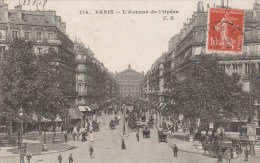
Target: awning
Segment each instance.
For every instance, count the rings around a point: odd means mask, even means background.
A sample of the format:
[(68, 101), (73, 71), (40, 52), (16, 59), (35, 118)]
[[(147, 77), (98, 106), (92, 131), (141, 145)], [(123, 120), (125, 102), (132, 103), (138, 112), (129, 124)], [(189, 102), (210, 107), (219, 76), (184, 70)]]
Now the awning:
[(86, 107), (84, 106), (78, 106), (78, 109), (82, 112), (86, 111)]
[(61, 115), (57, 115), (55, 119), (56, 122), (61, 122), (62, 120), (60, 116)]
[(92, 110), (90, 106), (87, 106), (85, 107), (87, 111), (91, 111)]
[(84, 116), (82, 112), (81, 114), (81, 112), (78, 108), (74, 107), (76, 108), (70, 108), (69, 111), (69, 118), (72, 119), (79, 119), (83, 117)]

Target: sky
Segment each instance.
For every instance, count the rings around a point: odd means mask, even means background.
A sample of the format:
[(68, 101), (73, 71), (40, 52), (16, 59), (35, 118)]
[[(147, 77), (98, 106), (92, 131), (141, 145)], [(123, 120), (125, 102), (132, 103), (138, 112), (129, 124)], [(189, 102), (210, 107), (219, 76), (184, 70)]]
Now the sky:
[[(168, 51), (168, 42), (172, 36), (178, 33), (183, 26), (183, 22), (192, 16), (193, 12), (197, 10), (197, 4), (198, 0), (128, 0), (76, 0), (47, 0), (44, 10), (55, 10), (57, 15), (62, 17), (62, 21), (67, 23), (67, 33), (72, 40), (76, 37), (80, 39), (83, 43), (93, 51), (97, 59), (101, 61), (111, 72), (119, 72), (127, 69), (129, 63), (133, 69), (140, 72), (144, 70), (145, 74), (151, 67), (151, 66), (163, 53)], [(256, 0), (229, 0), (229, 6), (234, 8), (245, 9), (252, 9), (253, 3)], [(221, 0), (203, 0), (203, 5), (206, 10), (208, 2), (211, 8), (215, 4), (220, 6)], [(149, 14), (123, 14), (121, 10), (142, 11), (148, 11)], [(39, 2), (45, 0), (30, 0), (30, 5), (23, 6), (23, 9), (28, 9), (35, 10), (37, 6), (33, 5), (33, 1)], [(9, 5), (9, 9), (19, 4), (19, 0), (4, 0)], [(113, 10), (114, 14), (95, 14), (96, 10)], [(160, 14), (159, 9), (161, 12), (168, 11), (178, 11), (179, 13)], [(91, 14), (79, 14), (83, 11), (87, 11)], [(174, 20), (164, 20), (165, 16), (169, 19), (174, 18)], [(157, 13), (150, 14), (152, 10), (157, 11)], [(21, 5), (25, 0), (20, 0)], [(42, 10), (41, 5), (38, 9)], [(119, 14), (114, 12), (120, 12)]]

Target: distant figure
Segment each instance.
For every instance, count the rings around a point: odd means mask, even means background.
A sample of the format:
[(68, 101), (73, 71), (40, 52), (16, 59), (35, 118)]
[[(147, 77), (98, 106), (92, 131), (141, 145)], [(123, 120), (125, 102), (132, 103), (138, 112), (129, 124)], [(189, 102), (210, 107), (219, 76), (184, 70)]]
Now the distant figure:
[(64, 134), (64, 140), (66, 144), (67, 142), (68, 136), (66, 131)]
[(137, 133), (136, 134), (137, 140), (139, 143), (139, 128)]
[(32, 157), (32, 156), (33, 155), (29, 154), (26, 156), (28, 163), (30, 163), (30, 161)]
[(175, 157), (177, 157), (178, 148), (175, 143), (173, 148), (174, 156)]
[(227, 150), (226, 156), (228, 157), (226, 157), (229, 163), (230, 163), (231, 155), (232, 155), (231, 150)]
[(59, 154), (58, 159), (59, 163), (62, 163), (62, 158), (61, 154)]
[(90, 142), (94, 142), (94, 137), (92, 131), (90, 131), (89, 138)]
[(124, 139), (122, 139), (121, 148), (123, 150), (127, 149), (126, 148), (125, 144)]
[(94, 151), (92, 146), (91, 145), (89, 149), (90, 153), (90, 157), (92, 158), (93, 154)]
[(72, 154), (70, 154), (69, 159), (69, 163), (73, 163), (73, 159)]
[(243, 161), (248, 161), (248, 157), (249, 153), (247, 146), (245, 149), (244, 155), (245, 153), (245, 160)]

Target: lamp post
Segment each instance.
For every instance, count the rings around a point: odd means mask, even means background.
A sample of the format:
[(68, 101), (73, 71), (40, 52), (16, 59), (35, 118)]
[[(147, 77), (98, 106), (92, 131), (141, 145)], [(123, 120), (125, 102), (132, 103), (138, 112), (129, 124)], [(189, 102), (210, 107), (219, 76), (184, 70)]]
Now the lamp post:
[(125, 120), (126, 116), (125, 118), (126, 110), (126, 106), (127, 105), (123, 104), (123, 113), (124, 117), (123, 128), (123, 135), (125, 136), (126, 135), (125, 126)]
[(23, 118), (22, 120), (24, 113), (24, 109), (23, 111), (22, 105), (18, 111), (18, 113), (20, 120), (19, 135), (18, 133), (19, 137), (18, 139), (19, 141), (18, 147), (20, 151), (20, 163), (24, 163), (24, 150), (22, 146), (22, 142), (23, 126)]

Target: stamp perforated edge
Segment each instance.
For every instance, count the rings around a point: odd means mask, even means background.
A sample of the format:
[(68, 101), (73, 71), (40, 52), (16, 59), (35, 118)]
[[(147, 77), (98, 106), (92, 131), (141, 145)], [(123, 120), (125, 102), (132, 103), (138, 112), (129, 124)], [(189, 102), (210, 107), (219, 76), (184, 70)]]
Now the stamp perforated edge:
[(208, 50), (208, 37), (209, 33), (210, 21), (209, 22), (210, 16), (210, 10), (212, 9), (227, 10), (229, 9), (221, 8), (210, 8), (208, 9), (207, 22), (207, 28), (206, 41), (206, 45), (205, 50), (206, 48), (206, 54), (229, 54), (240, 55), (244, 54), (244, 39), (245, 41), (244, 37), (245, 25), (245, 19), (246, 11), (247, 10), (243, 9), (230, 8), (231, 11), (231, 9), (234, 10), (243, 11), (243, 26), (242, 41), (241, 52), (237, 52), (225, 51), (218, 51), (216, 50), (212, 51)]

